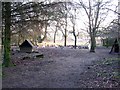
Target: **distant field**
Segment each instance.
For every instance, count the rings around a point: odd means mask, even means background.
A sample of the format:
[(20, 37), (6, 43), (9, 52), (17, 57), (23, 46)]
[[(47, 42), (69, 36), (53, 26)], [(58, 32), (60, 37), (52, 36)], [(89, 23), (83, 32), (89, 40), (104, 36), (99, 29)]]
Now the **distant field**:
[[(46, 42), (48, 41), (42, 43), (38, 43), (38, 46), (53, 46), (51, 45), (55, 46), (62, 45), (63, 47), (64, 43), (63, 41), (56, 41), (56, 43), (50, 42)], [(87, 45), (88, 46), (90, 44), (85, 41), (81, 41), (83, 42), (77, 42), (77, 45)], [(74, 41), (67, 41), (67, 45), (74, 45)]]

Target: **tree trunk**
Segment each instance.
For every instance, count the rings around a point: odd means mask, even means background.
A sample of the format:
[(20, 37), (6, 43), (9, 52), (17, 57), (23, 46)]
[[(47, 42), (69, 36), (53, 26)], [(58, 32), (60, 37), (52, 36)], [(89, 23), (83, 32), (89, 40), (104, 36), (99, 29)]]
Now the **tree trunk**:
[(73, 35), (75, 39), (74, 43), (74, 47), (76, 50), (77, 44), (77, 37), (75, 33), (75, 28), (73, 26)]
[(64, 39), (64, 46), (66, 46), (67, 40), (67, 19), (66, 17), (66, 21), (65, 25), (66, 23), (65, 28)]
[(58, 29), (58, 25), (59, 23), (57, 21), (56, 28), (54, 35), (54, 44), (56, 41), (56, 36)]
[(67, 42), (67, 18), (66, 21), (65, 30), (64, 41), (64, 46), (68, 45), (66, 44)]
[(3, 65), (6, 67), (10, 66), (10, 53), (11, 55), (10, 50), (10, 43), (11, 39), (10, 41), (11, 37), (11, 33), (10, 29), (11, 23), (11, 3), (9, 2), (5, 2), (5, 25), (4, 38), (4, 58)]
[[(0, 49), (0, 51), (1, 55), (0, 53), (1, 56), (0, 57), (2, 62), (3, 58), (3, 51), (4, 53), (3, 49), (4, 51), (3, 46), (3, 31), (2, 27), (1, 27), (3, 22), (0, 22), (0, 31), (1, 29), (0, 34), (0, 38), (1, 36), (0, 41), (0, 46), (1, 44)], [(0, 2), (0, 21), (2, 21), (2, 16), (1, 18), (2, 14), (2, 2)], [(0, 61), (0, 63), (1, 63), (1, 62)], [(0, 67), (0, 69), (1, 69), (1, 68)]]
[(90, 38), (91, 42), (90, 52), (95, 52), (96, 43), (95, 39), (95, 35), (92, 35), (90, 36), (91, 40)]
[(74, 46), (75, 50), (77, 46), (77, 37), (75, 31), (75, 24), (73, 27), (73, 35), (75, 39)]
[(75, 38), (75, 44), (74, 48), (76, 49), (77, 45), (77, 38), (78, 37), (74, 36)]
[(56, 38), (57, 30), (55, 30), (54, 37), (54, 44), (56, 42)]
[[(68, 45), (66, 44), (67, 42), (67, 23), (68, 25), (67, 16), (68, 18), (67, 12), (66, 12), (65, 16), (65, 28), (64, 41), (64, 46)], [(65, 1), (65, 12), (66, 10), (67, 11), (67, 3)]]
[(64, 46), (66, 46), (67, 40), (67, 36), (65, 34), (64, 39), (65, 37), (64, 42)]

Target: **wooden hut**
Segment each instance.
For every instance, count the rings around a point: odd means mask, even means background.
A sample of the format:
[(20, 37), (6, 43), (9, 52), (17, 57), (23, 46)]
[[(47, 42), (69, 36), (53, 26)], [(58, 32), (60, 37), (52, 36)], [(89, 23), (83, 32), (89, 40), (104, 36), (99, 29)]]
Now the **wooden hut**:
[(19, 47), (21, 52), (32, 52), (33, 48), (34, 45), (28, 40), (25, 40)]

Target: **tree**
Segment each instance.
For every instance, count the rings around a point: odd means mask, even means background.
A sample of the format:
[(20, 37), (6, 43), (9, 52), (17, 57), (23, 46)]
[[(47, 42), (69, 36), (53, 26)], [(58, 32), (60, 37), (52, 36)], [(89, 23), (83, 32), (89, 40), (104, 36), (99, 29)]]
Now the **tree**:
[(73, 25), (72, 27), (73, 29), (71, 33), (72, 33), (75, 39), (74, 42), (75, 40), (74, 45), (75, 50), (77, 46), (77, 36), (79, 35), (79, 31), (76, 35), (76, 10), (75, 8), (73, 12), (75, 13), (71, 15), (71, 21)]
[[(36, 43), (37, 39), (41, 42), (46, 36), (46, 29), (44, 33), (43, 32), (43, 28), (47, 29), (46, 28), (46, 21), (49, 21), (45, 19), (46, 15), (47, 15), (46, 12), (47, 9), (45, 9), (46, 4), (45, 6), (43, 3), (43, 2), (38, 3), (36, 2), (29, 2), (22, 4), (24, 3), (20, 3), (16, 2), (18, 3), (13, 3), (12, 14), (12, 23), (13, 31), (12, 29), (13, 35), (17, 35), (17, 33), (19, 37), (20, 35), (20, 39), (23, 39), (22, 42), (27, 38), (34, 37), (32, 40)], [(41, 39), (41, 35), (44, 35), (43, 39), (42, 37)], [(31, 34), (34, 33), (33, 35)], [(38, 34), (35, 34), (36, 33)]]
[(65, 2), (67, 1), (63, 2), (63, 6), (62, 10), (63, 16), (59, 21), (60, 22), (59, 25), (60, 23), (60, 28), (59, 28), (63, 35), (64, 39), (64, 46), (68, 45), (67, 44), (68, 28), (69, 24), (68, 20), (71, 16), (70, 15), (70, 11), (72, 7), (73, 3), (69, 2)]
[(59, 22), (57, 20), (56, 28), (54, 34), (54, 43), (56, 43), (56, 37), (58, 29), (59, 25), (58, 27)]
[(119, 37), (118, 33), (119, 35), (119, 28), (118, 19), (114, 19), (113, 22), (112, 20), (108, 26), (103, 28), (99, 33), (100, 34), (99, 37), (100, 35), (103, 41), (103, 45), (108, 46), (106, 47), (111, 46), (112, 46), (112, 45), (117, 37), (118, 35)]
[(6, 67), (10, 66), (10, 53), (11, 55), (10, 51), (10, 47), (11, 35), (11, 28), (10, 30), (11, 24), (11, 3), (9, 2), (4, 2), (3, 5), (3, 7), (2, 7), (4, 11), (3, 12), (5, 17), (4, 18), (5, 27), (4, 28), (4, 44), (3, 42), (4, 46), (4, 58), (3, 65)]
[[(67, 12), (65, 14), (65, 27), (64, 40), (64, 46), (66, 46), (67, 40), (67, 27), (68, 21), (67, 20), (68, 16)], [(67, 10), (67, 3), (65, 1), (65, 10), (66, 12)]]
[(5, 2), (4, 4), (3, 2), (3, 18), (2, 23), (3, 21), (4, 38), (4, 60), (3, 64), (6, 66), (9, 66), (10, 58), (10, 53), (11, 35), (17, 35), (15, 36), (19, 38), (18, 40), (18, 44), (23, 38), (22, 42), (25, 38), (26, 39), (32, 35), (32, 33), (36, 32), (35, 37), (36, 35), (34, 42), (38, 39), (40, 40), (40, 42), (44, 40), (47, 36), (47, 28), (50, 24), (48, 23), (51, 21), (55, 21), (59, 19), (64, 17), (64, 13), (61, 11), (65, 8), (61, 7), (64, 3), (65, 2), (54, 2), (50, 3), (40, 2), (28, 2), (24, 3), (20, 2), (12, 2), (14, 3), (9, 2)]
[(85, 12), (87, 16), (88, 24), (88, 32), (90, 36), (90, 41), (91, 47), (90, 48), (90, 52), (95, 52), (96, 43), (95, 36), (96, 38), (96, 34), (98, 30), (98, 29), (100, 26), (100, 25), (105, 19), (107, 15), (109, 10), (105, 9), (106, 6), (107, 8), (107, 4), (111, 3), (109, 1), (103, 2), (103, 0), (88, 0), (88, 5), (84, 2), (81, 0), (80, 0), (79, 4), (83, 9)]
[[(64, 9), (63, 6), (64, 2), (55, 2), (49, 3), (41, 2), (37, 3), (39, 2), (29, 2), (27, 3), (14, 3), (12, 13), (13, 23), (14, 23), (13, 26), (13, 30), (12, 30), (14, 34), (16, 34), (20, 33), (20, 37), (21, 36), (24, 38), (28, 38), (30, 35), (28, 34), (34, 32), (34, 35), (31, 34), (32, 37), (34, 37), (33, 41), (35, 42), (36, 41), (41, 42), (45, 39), (47, 38), (47, 27), (51, 26), (50, 25), (50, 22), (59, 21), (57, 20), (64, 17), (64, 13), (61, 11)], [(18, 27), (18, 30), (14, 29), (14, 28)], [(28, 37), (24, 37), (26, 36), (28, 36)], [(30, 30), (31, 32), (28, 31)], [(23, 24), (25, 25), (22, 25)], [(27, 35), (24, 35), (25, 34)]]

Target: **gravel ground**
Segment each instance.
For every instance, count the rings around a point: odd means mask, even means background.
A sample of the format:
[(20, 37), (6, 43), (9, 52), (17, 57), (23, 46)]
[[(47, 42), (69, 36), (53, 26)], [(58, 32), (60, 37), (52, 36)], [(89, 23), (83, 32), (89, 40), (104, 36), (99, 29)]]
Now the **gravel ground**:
[[(80, 49), (74, 50), (76, 49), (62, 48), (64, 49), (56, 48), (40, 48), (39, 51), (40, 53), (44, 54), (44, 58), (29, 58), (31, 59), (26, 58), (25, 60), (21, 60), (20, 55), (21, 57), (22, 53), (16, 53), (13, 55), (12, 56), (12, 60), (15, 65), (16, 63), (16, 66), (11, 67), (7, 68), (3, 68), (3, 73), (4, 73), (2, 82), (3, 88), (102, 88), (110, 88), (119, 87), (119, 77), (115, 76), (119, 73), (117, 73), (118, 68), (117, 64), (118, 59), (114, 59), (117, 58), (117, 55), (113, 55), (109, 54), (108, 55), (109, 51), (108, 49), (98, 49), (97, 48), (96, 53), (90, 53), (88, 49)], [(110, 62), (107, 61), (112, 61), (112, 63)]]

